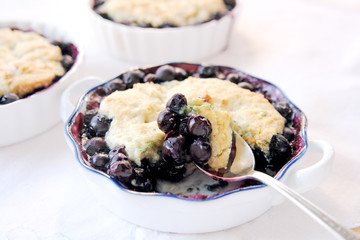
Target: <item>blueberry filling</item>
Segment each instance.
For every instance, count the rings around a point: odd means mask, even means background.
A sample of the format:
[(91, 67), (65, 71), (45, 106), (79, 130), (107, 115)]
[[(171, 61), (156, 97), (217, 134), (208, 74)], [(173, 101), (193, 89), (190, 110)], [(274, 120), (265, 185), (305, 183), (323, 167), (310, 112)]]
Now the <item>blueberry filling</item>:
[[(206, 117), (190, 112), (186, 97), (181, 94), (175, 94), (167, 102), (164, 110), (159, 113), (157, 120), (158, 128), (165, 133), (161, 148), (159, 151), (160, 159), (154, 162), (149, 159), (141, 159), (141, 165), (136, 164), (134, 159), (129, 159), (124, 145), (118, 145), (111, 149), (107, 145), (104, 139), (112, 120), (98, 113), (99, 104), (104, 97), (116, 91), (122, 91), (133, 87), (135, 83), (153, 82), (158, 83), (175, 80), (180, 81), (189, 76), (207, 78), (223, 76), (224, 81), (230, 81), (241, 87), (241, 83), (251, 86), (245, 89), (263, 94), (280, 114), (287, 120), (282, 134), (277, 134), (272, 137), (269, 146), (269, 153), (265, 154), (257, 146), (253, 150), (255, 161), (255, 169), (273, 176), (295, 155), (302, 146), (298, 142), (300, 138), (299, 133), (301, 127), (297, 116), (294, 111), (293, 106), (289, 104), (281, 97), (272, 92), (263, 82), (241, 72), (217, 66), (203, 66), (195, 65), (187, 68), (185, 64), (174, 64), (153, 68), (133, 70), (120, 75), (101, 86), (92, 93), (87, 103), (85, 112), (80, 123), (80, 139), (84, 153), (87, 157), (89, 164), (95, 168), (108, 174), (125, 187), (132, 190), (144, 192), (155, 191), (158, 179), (176, 182), (182, 180), (191, 161), (195, 161), (199, 164), (206, 164), (212, 153), (210, 142), (212, 127), (211, 123)], [(224, 185), (220, 183), (208, 187), (214, 191)], [(234, 158), (236, 152), (230, 151), (229, 161)], [(247, 181), (246, 184), (258, 184), (260, 183)]]
[[(158, 26), (154, 26), (150, 23), (146, 22), (137, 22), (123, 21), (119, 23), (130, 26), (135, 26), (143, 28), (169, 28), (182, 27), (172, 22), (165, 22), (162, 24)], [(101, 9), (104, 4), (106, 0), (94, 0), (92, 8), (98, 14), (103, 18), (112, 21), (114, 21), (108, 14)], [(226, 15), (226, 13), (217, 12), (212, 14), (208, 20), (201, 22), (196, 23), (198, 24), (205, 23), (214, 20), (218, 20), (222, 18), (222, 17)], [(236, 5), (236, 1), (234, 0), (223, 0), (226, 7), (227, 11), (231, 11)]]

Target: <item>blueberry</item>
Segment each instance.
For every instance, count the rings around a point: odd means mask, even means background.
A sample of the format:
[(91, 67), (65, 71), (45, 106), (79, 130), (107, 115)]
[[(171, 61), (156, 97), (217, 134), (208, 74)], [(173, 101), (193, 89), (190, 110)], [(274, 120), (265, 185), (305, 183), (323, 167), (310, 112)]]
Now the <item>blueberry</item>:
[(116, 91), (126, 90), (126, 85), (121, 79), (117, 78), (108, 82), (104, 85), (104, 89), (107, 95), (108, 95)]
[(90, 122), (88, 127), (89, 131), (92, 136), (102, 137), (105, 136), (105, 135), (108, 130), (110, 126), (110, 122), (108, 118), (106, 116), (99, 114), (95, 114), (97, 115), (93, 116)]
[(188, 75), (186, 71), (187, 70), (183, 70), (185, 69), (179, 67), (175, 67), (175, 76), (176, 80), (182, 80), (186, 79)]
[(283, 130), (283, 134), (286, 139), (290, 142), (294, 140), (295, 138), (295, 134), (294, 129), (293, 129), (289, 127), (285, 127)]
[(224, 15), (222, 13), (218, 12), (219, 13), (215, 13), (210, 16), (210, 20), (211, 19), (217, 20), (219, 19)]
[(101, 153), (97, 153), (90, 158), (90, 162), (93, 167), (97, 169), (105, 171), (106, 169), (106, 165), (108, 164), (109, 160), (109, 158), (107, 154)]
[(212, 127), (210, 122), (206, 117), (198, 115), (199, 116), (190, 115), (188, 121), (188, 130), (190, 134), (196, 137), (208, 138), (210, 135), (212, 131)]
[(116, 153), (118, 154), (112, 155), (110, 158), (110, 155), (108, 155), (110, 160), (110, 164), (114, 163), (115, 162), (124, 160), (128, 160), (128, 158), (125, 154), (121, 153)]
[(130, 86), (133, 86), (133, 84), (139, 83), (143, 81), (145, 74), (145, 73), (140, 70), (136, 69), (137, 70), (132, 70), (125, 73), (123, 77), (123, 79), (124, 83)]
[(281, 134), (277, 134), (272, 136), (269, 146), (270, 150), (269, 150), (271, 159), (276, 161), (283, 162), (288, 159), (291, 155), (292, 154), (292, 150), (288, 140), (282, 135)]
[(184, 178), (184, 175), (186, 171), (186, 167), (183, 163), (183, 165), (175, 165), (169, 166), (166, 170), (165, 174), (162, 177), (168, 180), (175, 182), (179, 181)]
[(163, 82), (163, 81), (167, 81), (174, 80), (175, 78), (175, 71), (174, 67), (173, 67), (169, 65), (165, 65), (158, 68), (155, 73), (156, 77), (156, 79)]
[(189, 134), (188, 127), (188, 116), (187, 116), (180, 118), (179, 125), (179, 134), (181, 134), (183, 136), (187, 136)]
[(205, 66), (201, 66), (198, 71), (199, 71), (200, 75), (200, 77), (205, 78), (206, 78), (216, 77), (216, 71), (214, 66), (207, 65)]
[(159, 129), (163, 131), (164, 133), (168, 133), (169, 131), (174, 130), (178, 127), (178, 115), (175, 113), (171, 112), (167, 110), (163, 110), (163, 111), (159, 113), (157, 120), (158, 125)]
[(236, 1), (234, 0), (224, 0), (224, 2), (227, 7), (227, 9), (231, 10), (232, 9), (236, 6)]
[(148, 73), (148, 75), (147, 73), (144, 79), (144, 82), (155, 82), (156, 80), (156, 75), (152, 73)]
[(182, 94), (175, 94), (169, 99), (166, 105), (166, 108), (170, 111), (174, 112), (178, 114), (184, 114), (187, 105), (187, 101), (186, 97)]
[(154, 178), (150, 176), (149, 175), (147, 171), (143, 168), (139, 167), (135, 167), (134, 170), (134, 180), (136, 181), (131, 181), (131, 184), (133, 188), (137, 191), (148, 192), (153, 191), (155, 190), (156, 182)]
[(61, 49), (62, 55), (70, 55), (70, 56), (72, 55), (72, 51), (71, 46), (69, 43), (65, 43), (65, 42), (58, 40), (56, 40), (52, 42), (52, 45), (58, 46)]
[(103, 138), (99, 137), (95, 137), (90, 139), (84, 144), (84, 146), (86, 153), (92, 156), (93, 155), (96, 153), (103, 152), (107, 149), (107, 145), (105, 140)]
[(279, 103), (275, 103), (274, 107), (288, 122), (291, 122), (293, 117), (293, 110), (287, 102), (277, 102)]
[(123, 145), (119, 145), (113, 148), (109, 151), (109, 158), (112, 159), (113, 157), (119, 153), (121, 153), (125, 155), (126, 156), (127, 154), (125, 148), (125, 146)]
[(255, 164), (254, 169), (258, 171), (264, 172), (267, 170), (265, 170), (267, 166), (269, 163), (268, 158), (267, 160), (265, 153), (261, 151), (259, 147), (256, 147), (252, 150), (254, 155), (255, 160)]
[(0, 99), (0, 105), (6, 104), (19, 100), (19, 98), (16, 94), (12, 93), (5, 93)]
[(61, 61), (61, 63), (65, 70), (67, 71), (71, 68), (74, 63), (74, 59), (69, 55), (64, 55)]
[(89, 125), (91, 120), (97, 113), (95, 110), (90, 110), (92, 111), (87, 111), (84, 116), (84, 123), (87, 127)]
[(129, 161), (127, 160), (122, 160), (118, 161), (111, 163), (110, 167), (109, 174), (117, 179), (122, 182), (130, 182), (133, 177), (134, 173), (134, 171), (133, 167)]
[(196, 139), (190, 146), (190, 153), (192, 160), (199, 164), (203, 164), (207, 162), (211, 156), (212, 150), (211, 146), (209, 143), (209, 142), (201, 140), (202, 139)]
[(164, 159), (165, 160), (169, 162), (173, 162), (177, 165), (180, 165), (185, 163), (184, 153), (185, 145), (185, 139), (183, 136), (179, 135), (175, 136), (168, 137), (163, 143), (162, 148), (162, 155)]
[(242, 82), (238, 83), (238, 86), (242, 88), (247, 89), (251, 91), (255, 90), (254, 89), (254, 86), (253, 85), (249, 83), (244, 81), (245, 82)]
[(170, 23), (165, 23), (159, 26), (159, 28), (169, 28), (176, 27), (176, 25), (172, 23), (168, 22)]
[(240, 80), (240, 76), (239, 75), (234, 73), (231, 73), (227, 75), (226, 80), (227, 80), (233, 83), (238, 84)]

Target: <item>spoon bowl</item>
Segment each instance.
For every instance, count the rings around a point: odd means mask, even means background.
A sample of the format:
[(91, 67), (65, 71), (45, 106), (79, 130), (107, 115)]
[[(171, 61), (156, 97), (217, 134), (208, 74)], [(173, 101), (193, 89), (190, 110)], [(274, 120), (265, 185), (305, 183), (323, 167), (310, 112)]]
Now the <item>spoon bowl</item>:
[(228, 166), (228, 171), (216, 171), (212, 169), (207, 165), (205, 166), (201, 166), (194, 161), (197, 168), (207, 175), (215, 179), (229, 182), (242, 181), (248, 179), (252, 179), (257, 180), (275, 189), (285, 197), (307, 213), (325, 227), (331, 231), (340, 239), (360, 239), (354, 232), (344, 227), (322, 210), (293, 190), (267, 174), (254, 170), (255, 162), (252, 150), (242, 137), (238, 133), (234, 132), (236, 152), (235, 158), (231, 166)]

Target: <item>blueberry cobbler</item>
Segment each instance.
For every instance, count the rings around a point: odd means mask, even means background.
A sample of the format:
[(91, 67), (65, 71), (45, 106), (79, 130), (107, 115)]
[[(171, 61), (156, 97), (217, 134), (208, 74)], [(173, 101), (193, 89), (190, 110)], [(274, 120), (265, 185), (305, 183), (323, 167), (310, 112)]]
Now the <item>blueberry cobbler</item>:
[[(234, 141), (234, 133), (239, 134), (252, 149), (255, 157), (255, 169), (273, 176), (294, 156), (305, 146), (300, 134), (301, 128), (301, 116), (288, 101), (273, 85), (230, 68), (218, 66), (207, 66), (179, 63), (149, 68), (128, 71), (92, 91), (83, 106), (84, 109), (75, 116), (71, 126), (71, 132), (80, 146), (87, 165), (99, 170), (106, 174), (128, 189), (144, 192), (163, 192), (158, 189), (159, 182), (172, 182), (178, 184), (191, 177), (194, 171), (193, 161), (216, 170), (226, 170), (234, 159), (236, 152)], [(228, 184), (220, 181), (209, 187), (222, 187)]]
[(77, 54), (76, 48), (73, 44), (60, 41), (51, 41), (39, 34), (32, 31), (23, 31), (18, 29), (6, 28), (0, 29), (0, 105), (7, 104), (28, 96), (36, 92), (49, 86), (59, 80), (72, 66), (76, 58)]
[(193, 25), (210, 21), (215, 19), (219, 19), (234, 8), (236, 4), (235, 0), (95, 0), (93, 8), (95, 12), (105, 18), (121, 24), (143, 27), (161, 28), (168, 27), (175, 27)]

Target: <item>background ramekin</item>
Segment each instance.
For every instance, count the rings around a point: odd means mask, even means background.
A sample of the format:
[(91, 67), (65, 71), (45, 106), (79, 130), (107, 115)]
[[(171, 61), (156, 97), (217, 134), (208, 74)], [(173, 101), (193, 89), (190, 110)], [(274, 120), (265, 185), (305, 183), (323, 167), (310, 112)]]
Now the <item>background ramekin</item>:
[(18, 28), (22, 30), (30, 30), (43, 35), (50, 40), (61, 40), (72, 43), (76, 46), (78, 53), (76, 60), (71, 69), (55, 83), (46, 88), (27, 97), (6, 105), (0, 105), (0, 147), (12, 144), (32, 137), (48, 129), (60, 121), (59, 107), (60, 103), (60, 97), (63, 91), (72, 81), (74, 79), (74, 75), (83, 59), (83, 50), (79, 42), (70, 34), (67, 31), (55, 26), (43, 23), (26, 21), (0, 21), (0, 28), (9, 27)]
[(234, 22), (240, 8), (238, 2), (236, 7), (220, 19), (211, 21), (197, 25), (171, 28), (144, 28), (133, 26), (129, 26), (111, 21), (103, 18), (92, 9), (94, 0), (87, 0), (88, 5), (87, 8), (90, 21), (94, 31), (94, 37), (99, 38), (99, 47), (103, 48), (105, 52), (117, 58), (138, 63), (159, 63), (175, 61), (198, 61), (225, 50), (229, 42)]
[[(282, 202), (283, 198), (271, 187), (263, 185), (257, 185), (235, 190), (204, 199), (191, 199), (180, 196), (164, 193), (142, 193), (128, 190), (124, 188), (113, 179), (104, 173), (91, 167), (85, 159), (81, 147), (77, 141), (77, 137), (72, 134), (72, 127), (77, 121), (79, 113), (85, 111), (85, 103), (96, 89), (104, 84), (103, 80), (92, 77), (88, 77), (74, 83), (65, 90), (62, 99), (62, 109), (66, 120), (65, 129), (66, 140), (77, 158), (79, 168), (84, 175), (90, 189), (107, 210), (130, 222), (144, 227), (166, 232), (187, 233), (201, 233), (222, 230), (243, 224), (261, 215), (273, 206)], [(291, 104), (300, 117), (301, 125), (301, 138), (305, 144), (297, 154), (276, 174), (275, 178), (300, 193), (307, 191), (317, 186), (328, 174), (332, 164), (334, 154), (333, 149), (329, 144), (323, 141), (311, 141), (307, 145), (306, 124), (305, 115), (275, 86), (262, 80), (266, 84), (270, 84), (280, 96)], [(81, 97), (76, 107), (70, 105), (83, 93), (87, 93)], [(305, 168), (300, 168), (308, 160), (315, 163)]]

